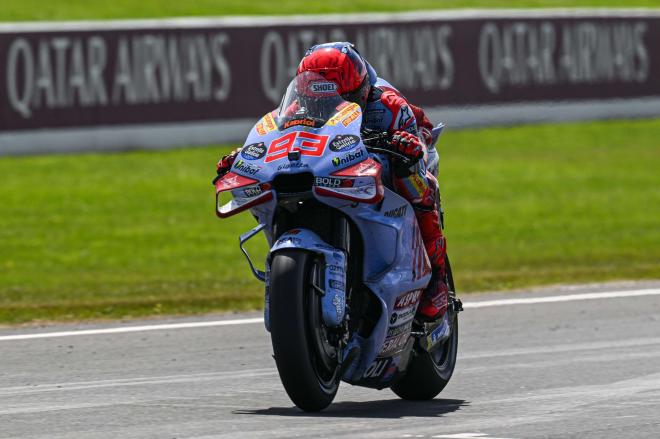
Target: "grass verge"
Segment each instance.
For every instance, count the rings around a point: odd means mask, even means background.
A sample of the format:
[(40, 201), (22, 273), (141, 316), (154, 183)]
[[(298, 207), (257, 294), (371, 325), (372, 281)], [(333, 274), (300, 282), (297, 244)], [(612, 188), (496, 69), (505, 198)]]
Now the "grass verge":
[[(237, 236), (255, 223), (247, 213), (224, 221), (214, 218), (212, 179), (216, 159), (227, 147), (213, 146), (169, 151), (0, 158), (0, 323), (61, 319), (114, 318), (260, 308), (262, 301), (262, 285), (253, 279), (237, 245)], [(660, 120), (528, 126), (447, 132), (441, 140), (441, 185), (446, 216), (449, 248), (460, 292), (560, 283), (660, 277)], [(265, 253), (265, 239), (252, 245), (257, 255)]]
[(265, 15), (276, 15), (388, 11), (397, 12), (420, 10), (459, 8), (526, 8), (579, 7), (660, 7), (660, 0), (637, 0), (624, 4), (620, 1), (610, 0), (444, 0), (440, 1), (422, 0), (409, 0), (405, 2), (390, 0), (360, 0), (310, 1), (282, 0), (276, 3), (265, 0), (246, 2), (242, 0), (202, 0), (188, 1), (162, 0), (115, 0), (111, 2), (106, 1), (72, 0), (4, 0), (0, 9), (0, 21), (111, 19), (138, 18), (155, 18), (185, 16)]

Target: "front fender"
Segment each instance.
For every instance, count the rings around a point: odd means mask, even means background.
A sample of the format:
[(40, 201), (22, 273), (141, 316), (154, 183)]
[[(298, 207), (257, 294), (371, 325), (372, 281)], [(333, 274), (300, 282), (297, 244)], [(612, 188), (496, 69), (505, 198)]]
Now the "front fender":
[(321, 298), (323, 320), (327, 326), (334, 327), (340, 326), (344, 320), (346, 308), (346, 275), (347, 261), (344, 251), (331, 246), (326, 243), (315, 233), (306, 229), (292, 229), (281, 235), (271, 248), (269, 256), (280, 250), (287, 249), (299, 249), (309, 251), (323, 256), (325, 264), (324, 275), (324, 285), (318, 285), (325, 293)]

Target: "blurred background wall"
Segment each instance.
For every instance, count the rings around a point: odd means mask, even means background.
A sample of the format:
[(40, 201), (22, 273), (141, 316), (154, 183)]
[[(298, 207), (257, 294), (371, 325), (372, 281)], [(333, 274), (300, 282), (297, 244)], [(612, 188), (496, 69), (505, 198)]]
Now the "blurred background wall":
[(316, 43), (337, 40), (351, 40), (382, 76), (395, 85), (413, 102), (426, 108), (433, 121), (443, 120), (453, 127), (624, 117), (651, 117), (660, 114), (660, 31), (660, 13), (655, 10), (547, 10), (452, 11), (339, 15), (280, 18), (266, 17), (0, 24), (0, 154), (108, 149), (155, 148), (241, 141), (257, 118), (276, 106), (306, 49)]

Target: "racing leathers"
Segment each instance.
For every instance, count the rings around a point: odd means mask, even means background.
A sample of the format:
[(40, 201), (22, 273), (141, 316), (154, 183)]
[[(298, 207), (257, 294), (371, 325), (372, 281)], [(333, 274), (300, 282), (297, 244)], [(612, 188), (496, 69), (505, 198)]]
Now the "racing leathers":
[(397, 193), (409, 201), (413, 207), (424, 243), (433, 271), (433, 277), (422, 297), (418, 312), (419, 317), (431, 320), (443, 315), (447, 308), (448, 300), (448, 289), (445, 283), (445, 266), (446, 244), (440, 225), (437, 181), (433, 173), (427, 169), (429, 152), (426, 147), (432, 144), (431, 131), (433, 127), (422, 109), (408, 103), (401, 93), (386, 81), (378, 78), (370, 93), (366, 106), (363, 127), (370, 130), (385, 131), (395, 136), (400, 132), (409, 133), (421, 141), (424, 158), (411, 167), (407, 168), (395, 167), (393, 174), (393, 185)]

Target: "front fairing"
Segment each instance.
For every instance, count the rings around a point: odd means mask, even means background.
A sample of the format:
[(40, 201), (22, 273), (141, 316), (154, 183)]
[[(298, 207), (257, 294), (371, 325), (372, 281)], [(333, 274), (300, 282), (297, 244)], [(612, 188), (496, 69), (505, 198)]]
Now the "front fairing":
[(308, 172), (317, 177), (325, 177), (367, 159), (369, 155), (360, 137), (360, 129), (362, 121), (362, 111), (358, 105), (348, 103), (322, 126), (318, 127), (295, 125), (287, 128), (276, 124), (276, 111), (267, 114), (253, 127), (232, 169), (234, 173), (263, 182), (273, 181), (277, 175)]

